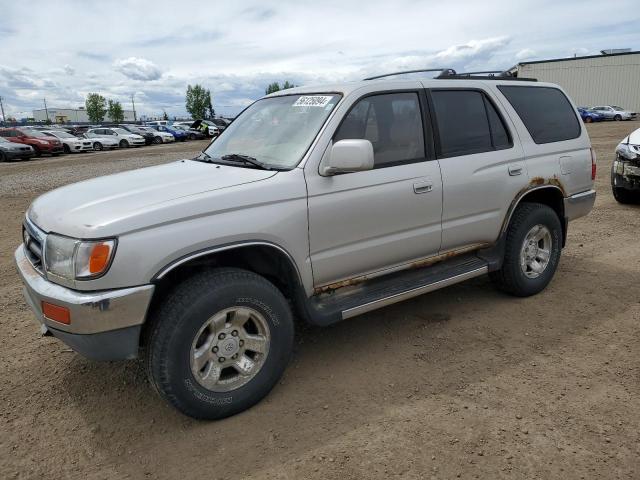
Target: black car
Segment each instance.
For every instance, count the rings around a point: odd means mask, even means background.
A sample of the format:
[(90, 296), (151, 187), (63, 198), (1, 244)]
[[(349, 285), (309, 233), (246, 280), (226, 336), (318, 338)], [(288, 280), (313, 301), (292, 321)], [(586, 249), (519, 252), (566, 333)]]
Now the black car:
[(0, 162), (17, 159), (26, 160), (30, 159), (35, 156), (35, 151), (31, 146), (19, 143), (10, 142), (3, 137), (0, 137)]
[(162, 143), (161, 141), (159, 142), (155, 141), (155, 136), (153, 133), (139, 129), (137, 125), (123, 124), (112, 124), (110, 125), (103, 125), (103, 127), (108, 128), (121, 128), (128, 131), (128, 132), (142, 136), (145, 140), (145, 145), (150, 145), (154, 143)]

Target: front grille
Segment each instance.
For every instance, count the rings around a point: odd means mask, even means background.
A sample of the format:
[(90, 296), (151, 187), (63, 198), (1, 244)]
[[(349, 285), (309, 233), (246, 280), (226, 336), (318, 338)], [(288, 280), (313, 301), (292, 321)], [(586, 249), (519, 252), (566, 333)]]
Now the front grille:
[(31, 222), (27, 219), (23, 225), (23, 241), (25, 253), (27, 257), (36, 270), (42, 274), (44, 272), (43, 259), (43, 253), (45, 234), (40, 230)]

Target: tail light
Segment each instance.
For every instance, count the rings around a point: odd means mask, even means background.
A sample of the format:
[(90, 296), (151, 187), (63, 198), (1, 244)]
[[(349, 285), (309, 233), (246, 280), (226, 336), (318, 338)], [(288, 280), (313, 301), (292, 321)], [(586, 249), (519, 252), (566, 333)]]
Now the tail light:
[(596, 165), (596, 154), (593, 148), (590, 149), (591, 155), (591, 179), (595, 181), (597, 168)]

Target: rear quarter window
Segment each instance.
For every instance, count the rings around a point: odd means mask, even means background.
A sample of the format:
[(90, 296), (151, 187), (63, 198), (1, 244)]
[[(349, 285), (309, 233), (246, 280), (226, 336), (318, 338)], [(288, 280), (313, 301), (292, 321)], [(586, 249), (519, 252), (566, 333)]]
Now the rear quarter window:
[(575, 139), (581, 135), (581, 127), (576, 114), (571, 104), (563, 92), (556, 88), (548, 87), (520, 86), (502, 85), (497, 87), (511, 104), (521, 119), (536, 144), (543, 144)]

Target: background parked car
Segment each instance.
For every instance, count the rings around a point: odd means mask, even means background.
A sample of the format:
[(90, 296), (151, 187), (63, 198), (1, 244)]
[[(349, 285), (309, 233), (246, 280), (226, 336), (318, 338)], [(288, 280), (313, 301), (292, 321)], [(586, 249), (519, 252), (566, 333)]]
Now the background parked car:
[(27, 160), (35, 156), (35, 152), (31, 146), (12, 142), (3, 137), (0, 137), (0, 162), (19, 159), (22, 160)]
[(188, 137), (187, 133), (181, 130), (173, 128), (168, 125), (158, 125), (153, 127), (156, 131), (169, 133), (173, 135), (176, 141), (185, 141)]
[(175, 129), (179, 129), (187, 133), (188, 139), (193, 140), (199, 140), (207, 138), (205, 134), (198, 130), (189, 128), (189, 126), (182, 124), (174, 124), (171, 126)]
[(102, 125), (102, 127), (115, 128), (120, 128), (125, 130), (133, 134), (139, 135), (143, 137), (146, 145), (150, 145), (154, 142), (155, 136), (151, 132), (142, 130), (141, 128), (136, 125), (122, 124), (113, 124), (109, 125)]
[(153, 143), (157, 144), (174, 142), (176, 139), (171, 133), (165, 132), (161, 132), (151, 127), (143, 126), (144, 127), (139, 127), (139, 129), (153, 136)]
[[(215, 137), (220, 134), (220, 130), (212, 121), (200, 119), (194, 121), (190, 126), (190, 128), (195, 129), (201, 131), (210, 137)], [(202, 127), (203, 123), (206, 127)]]
[(98, 128), (89, 130), (86, 134), (88, 137), (97, 136), (103, 137), (108, 136), (118, 139), (118, 144), (120, 148), (128, 148), (131, 146), (144, 146), (146, 143), (144, 138), (140, 135), (131, 133), (124, 129), (120, 128)]
[(625, 120), (631, 120), (636, 118), (637, 114), (634, 112), (628, 111), (618, 106), (612, 105), (606, 106), (596, 106), (591, 108), (590, 110), (603, 115), (606, 119), (610, 119), (618, 121)]
[(63, 145), (64, 153), (79, 153), (93, 150), (93, 143), (89, 140), (79, 138), (61, 129), (57, 130), (41, 131), (46, 135), (59, 139)]
[(21, 127), (19, 128), (10, 128), (0, 129), (0, 136), (7, 138), (11, 142), (29, 145), (34, 149), (36, 156), (40, 156), (43, 154), (50, 154), (56, 156), (64, 152), (63, 146), (60, 140), (51, 137), (39, 131), (28, 128)]
[(92, 142), (93, 150), (96, 151), (101, 151), (105, 149), (111, 149), (111, 150), (119, 148), (120, 141), (117, 137), (111, 136), (101, 136), (97, 134), (90, 135), (86, 134), (82, 134), (81, 138), (85, 138)]
[(583, 107), (578, 107), (577, 109), (582, 119), (585, 123), (589, 123), (603, 121), (605, 120), (605, 117), (599, 113), (590, 110)]

